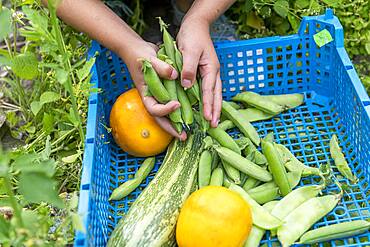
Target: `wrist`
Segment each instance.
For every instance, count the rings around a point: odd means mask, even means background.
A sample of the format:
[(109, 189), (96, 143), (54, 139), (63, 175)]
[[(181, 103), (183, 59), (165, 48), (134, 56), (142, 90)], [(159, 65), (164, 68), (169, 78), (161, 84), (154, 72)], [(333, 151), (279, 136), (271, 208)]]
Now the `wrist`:
[[(147, 42), (140, 38), (136, 38), (138, 39), (129, 40), (125, 40), (121, 43), (117, 49), (117, 52), (118, 56), (122, 58), (123, 60), (127, 65), (137, 63), (139, 58), (148, 58), (149, 55), (152, 51), (152, 49)], [(137, 48), (140, 47), (139, 49)]]

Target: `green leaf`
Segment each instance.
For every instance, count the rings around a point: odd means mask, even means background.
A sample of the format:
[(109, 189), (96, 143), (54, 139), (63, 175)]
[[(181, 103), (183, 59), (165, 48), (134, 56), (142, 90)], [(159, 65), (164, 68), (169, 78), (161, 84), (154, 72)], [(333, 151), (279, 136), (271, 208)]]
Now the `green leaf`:
[(42, 105), (48, 103), (54, 102), (60, 99), (60, 94), (54, 92), (48, 91), (46, 92), (44, 92), (40, 97), (40, 102)]
[(9, 221), (5, 220), (3, 215), (0, 215), (0, 243), (3, 243), (9, 241), (10, 225)]
[(63, 206), (63, 202), (57, 194), (55, 187), (57, 183), (51, 178), (45, 175), (45, 173), (39, 172), (22, 172), (19, 176), (19, 193), (22, 194), (27, 201), (33, 203), (47, 202), (57, 207), (62, 208)]
[(296, 8), (300, 9), (304, 9), (308, 7), (310, 3), (310, 0), (296, 0), (295, 3)]
[(59, 69), (59, 68), (55, 70), (56, 74), (56, 78), (57, 80), (60, 84), (64, 84), (67, 81), (68, 77), (68, 72), (63, 69)]
[(30, 231), (34, 235), (39, 229), (39, 218), (37, 213), (33, 211), (29, 210), (24, 210), (21, 212), (21, 216), (24, 224), (24, 227)]
[(68, 156), (62, 158), (62, 161), (65, 163), (72, 163), (76, 161), (80, 156), (82, 153), (83, 152), (79, 151), (78, 152), (72, 155)]
[(250, 12), (253, 8), (253, 0), (245, 0), (244, 3), (244, 12), (246, 13)]
[(76, 127), (79, 125), (79, 121), (80, 119), (75, 116), (73, 109), (70, 109), (68, 116), (69, 121)]
[(366, 43), (365, 45), (365, 49), (368, 55), (369, 53), (370, 55), (370, 43)]
[(259, 11), (260, 15), (264, 18), (270, 17), (271, 15), (271, 8), (267, 6), (263, 6)]
[(293, 15), (289, 13), (288, 14), (288, 20), (292, 28), (295, 32), (297, 32), (299, 28), (299, 20)]
[(327, 29), (324, 29), (319, 32), (313, 35), (314, 40), (316, 44), (320, 47), (321, 47), (332, 41), (333, 41), (333, 39), (330, 33)]
[(12, 64), (11, 66), (13, 71), (16, 75), (22, 79), (32, 80), (33, 79), (37, 76), (38, 72), (38, 64), (39, 62), (34, 54), (28, 53), (24, 53), (26, 54), (20, 54), (16, 56), (11, 60)]
[(255, 12), (251, 12), (247, 14), (247, 20), (246, 24), (251, 27), (259, 30), (262, 29), (262, 28), (264, 25), (263, 19), (258, 16)]
[(86, 62), (82, 68), (77, 71), (77, 75), (80, 81), (83, 81), (90, 73), (91, 69), (95, 62), (95, 58), (92, 58)]
[(50, 114), (46, 113), (44, 113), (43, 119), (42, 123), (43, 121), (43, 131), (44, 131), (46, 135), (48, 135), (52, 132), (54, 124), (54, 116)]
[(12, 62), (11, 64), (11, 59), (7, 58), (9, 57), (4, 56), (0, 56), (0, 66), (11, 66)]
[(37, 154), (22, 154), (14, 158), (14, 162), (12, 164), (12, 168), (13, 166), (15, 170), (21, 171), (24, 167), (31, 166), (33, 165), (36, 160), (37, 160), (38, 156)]
[(0, 13), (0, 21), (1, 25), (0, 32), (0, 42), (4, 40), (9, 34), (12, 30), (12, 19), (11, 14), (12, 16), (11, 10), (5, 7), (2, 7), (2, 9)]
[(36, 116), (41, 109), (42, 108), (42, 104), (38, 101), (33, 101), (30, 105), (32, 113)]
[(41, 153), (41, 159), (44, 160), (48, 160), (50, 156), (51, 152), (51, 146), (50, 141), (51, 137), (49, 136), (48, 135), (45, 143), (45, 147), (43, 151)]
[(279, 0), (275, 2), (273, 6), (274, 9), (277, 14), (284, 18), (286, 18), (287, 14), (288, 14), (289, 6), (289, 2), (284, 0)]
[(79, 231), (84, 232), (86, 231), (81, 219), (81, 217), (76, 213), (71, 213), (72, 223), (74, 229)]
[(321, 0), (330, 7), (337, 7), (340, 3), (341, 5), (341, 0)]

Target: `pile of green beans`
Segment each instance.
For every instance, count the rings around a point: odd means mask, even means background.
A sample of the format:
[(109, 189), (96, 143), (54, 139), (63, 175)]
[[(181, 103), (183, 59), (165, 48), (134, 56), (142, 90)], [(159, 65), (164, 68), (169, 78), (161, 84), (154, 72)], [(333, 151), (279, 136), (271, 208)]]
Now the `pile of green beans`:
[[(250, 205), (253, 219), (253, 226), (251, 232), (245, 242), (244, 247), (258, 247), (266, 231), (270, 231), (272, 236), (276, 236), (283, 247), (290, 246), (298, 241), (302, 244), (311, 244), (356, 235), (367, 231), (370, 227), (370, 223), (363, 220), (354, 221), (331, 225), (309, 231), (311, 227), (334, 208), (341, 198), (341, 194), (320, 195), (327, 184), (309, 185), (296, 188), (300, 182), (302, 177), (313, 176), (318, 176), (325, 180), (324, 175), (319, 168), (310, 167), (301, 162), (287, 147), (274, 141), (274, 133), (269, 133), (262, 140), (251, 122), (261, 121), (272, 118), (284, 111), (297, 107), (303, 103), (305, 97), (301, 94), (275, 95), (264, 96), (253, 92), (244, 92), (238, 94), (231, 99), (236, 102), (222, 101), (222, 121), (217, 128), (210, 128), (208, 123), (203, 116), (202, 93), (200, 89), (202, 84), (202, 80), (196, 80), (195, 85), (188, 89), (182, 87), (178, 80), (161, 80), (155, 72), (149, 61), (143, 60), (143, 67), (144, 75), (150, 94), (163, 104), (173, 100), (178, 100), (181, 105), (180, 109), (171, 113), (169, 117), (178, 131), (182, 131), (184, 125), (189, 126), (196, 122), (206, 134), (204, 149), (201, 155), (198, 170), (198, 189), (209, 185), (226, 187), (239, 194)], [(181, 72), (183, 64), (182, 55), (177, 47), (176, 43), (167, 30), (167, 25), (160, 19), (160, 24), (163, 35), (163, 45), (157, 56), (169, 64), (174, 66), (177, 71)], [(339, 172), (353, 183), (357, 181), (350, 168), (339, 145), (337, 136), (333, 134), (330, 144), (330, 153)], [(142, 181), (138, 179), (135, 182), (131, 180), (121, 186), (132, 188), (139, 185)], [(241, 134), (235, 139), (227, 131), (237, 128)], [(125, 189), (125, 196), (132, 191)], [(198, 105), (198, 110), (194, 109)]]

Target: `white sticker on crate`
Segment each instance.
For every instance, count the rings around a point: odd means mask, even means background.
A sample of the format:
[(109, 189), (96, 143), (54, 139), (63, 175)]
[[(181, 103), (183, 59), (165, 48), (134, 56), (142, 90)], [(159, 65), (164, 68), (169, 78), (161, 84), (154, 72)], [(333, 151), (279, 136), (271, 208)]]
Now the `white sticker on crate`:
[(253, 56), (253, 51), (252, 50), (248, 50), (247, 52), (246, 50), (246, 55), (249, 56)]
[(254, 83), (253, 85), (252, 83), (250, 86), (249, 84), (249, 89), (254, 89), (255, 87)]
[(239, 66), (243, 66), (244, 65), (243, 61), (238, 61), (237, 64)]
[(253, 60), (249, 59), (251, 60), (247, 60), (247, 65), (253, 65)]
[(264, 80), (264, 75), (258, 75), (258, 80)]
[(258, 72), (263, 72), (264, 70), (263, 66), (258, 66), (257, 69)]
[(229, 84), (235, 84), (235, 79), (230, 79), (229, 82)]
[(262, 58), (258, 58), (257, 60), (257, 64), (262, 64), (263, 63), (263, 59)]
[(245, 83), (245, 78), (243, 77), (241, 78), (239, 78), (239, 83)]
[(239, 69), (241, 70), (238, 70), (238, 75), (243, 75), (244, 74), (244, 70), (243, 69)]
[(228, 74), (230, 76), (234, 76), (235, 72), (234, 74), (234, 71), (229, 71)]
[(263, 54), (263, 50), (261, 49), (257, 49), (256, 52), (257, 55), (262, 55)]
[(254, 73), (254, 68), (248, 68), (248, 72), (249, 74)]
[(227, 66), (229, 68), (233, 67), (233, 64), (232, 63), (228, 63)]
[(259, 88), (263, 88), (265, 84), (263, 83), (259, 83), (258, 86)]
[(243, 52), (238, 52), (237, 55), (237, 57), (243, 57)]
[(255, 80), (254, 76), (250, 76), (249, 78), (248, 76), (248, 81), (251, 82), (253, 82)]

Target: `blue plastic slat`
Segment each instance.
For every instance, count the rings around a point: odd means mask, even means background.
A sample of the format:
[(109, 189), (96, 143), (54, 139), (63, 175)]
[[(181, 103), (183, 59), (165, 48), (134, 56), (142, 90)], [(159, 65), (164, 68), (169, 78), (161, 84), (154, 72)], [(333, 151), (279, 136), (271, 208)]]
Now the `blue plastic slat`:
[[(274, 132), (276, 141), (287, 146), (296, 157), (308, 165), (318, 167), (332, 160), (330, 156), (329, 143), (332, 134), (336, 133), (349, 164), (359, 180), (358, 184), (352, 185), (334, 169), (334, 174), (338, 176), (340, 182), (349, 183), (348, 191), (334, 210), (316, 224), (313, 228), (336, 223), (359, 219), (370, 219), (370, 197), (367, 192), (370, 188), (370, 101), (343, 46), (343, 29), (331, 10), (327, 10), (324, 15), (303, 18), (298, 34), (230, 42), (226, 41), (214, 43), (221, 66), (221, 77), (223, 84), (223, 97), (229, 99), (238, 92), (248, 90), (264, 94), (275, 94), (300, 92), (305, 94), (305, 103), (297, 108), (280, 114), (272, 119), (253, 123), (262, 137), (269, 132)], [(163, 154), (157, 157), (156, 165), (149, 177), (132, 193), (127, 197), (117, 202), (107, 202), (112, 190), (131, 177), (135, 173), (143, 159), (135, 158), (122, 151), (115, 143), (107, 129), (111, 107), (117, 97), (122, 93), (132, 87), (132, 80), (125, 64), (112, 52), (101, 46), (94, 41), (88, 56), (92, 57), (98, 51), (95, 65), (92, 70), (92, 83), (102, 91), (90, 96), (87, 129), (87, 135), (82, 174), (79, 210), (86, 228), (86, 233), (76, 232), (75, 246), (105, 246), (110, 234), (121, 217), (129, 208), (132, 203), (154, 176), (163, 158)], [(370, 246), (370, 232), (358, 236), (331, 241), (330, 246)], [(314, 42), (313, 35), (325, 28), (330, 32), (334, 40), (320, 48)], [(301, 185), (319, 183), (319, 177), (302, 178)], [(278, 242), (276, 238), (270, 238), (268, 233), (262, 242), (272, 246)], [(334, 186), (328, 186), (325, 192), (334, 193), (339, 190)], [(234, 129), (229, 132), (235, 137), (240, 134)]]

